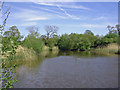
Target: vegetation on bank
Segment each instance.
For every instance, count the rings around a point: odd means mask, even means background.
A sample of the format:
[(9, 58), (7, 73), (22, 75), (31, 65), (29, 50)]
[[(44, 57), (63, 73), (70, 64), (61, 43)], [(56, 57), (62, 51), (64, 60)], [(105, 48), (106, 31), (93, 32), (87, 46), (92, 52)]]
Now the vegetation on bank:
[(116, 43), (112, 43), (110, 44), (109, 44), (106, 46), (95, 48), (93, 48), (89, 51), (93, 52), (97, 52), (95, 53), (99, 52), (97, 53), (110, 54), (118, 54), (118, 44)]
[[(4, 32), (3, 37), (3, 46), (2, 51), (4, 52), (3, 55), (6, 53), (11, 52), (11, 50), (13, 49), (11, 48), (17, 49), (19, 45), (20, 46), (29, 52), (26, 52), (23, 50), (24, 54), (25, 55), (27, 56), (27, 53), (30, 53), (32, 51), (34, 52), (32, 53), (38, 55), (42, 52), (41, 51), (47, 50), (52, 51), (58, 50), (79, 51), (87, 51), (94, 50), (98, 51), (102, 50), (116, 53), (117, 51), (118, 53), (118, 49), (115, 50), (111, 48), (112, 49), (106, 48), (106, 47), (111, 44), (114, 43), (118, 44), (118, 33), (116, 32), (112, 32), (110, 31), (107, 35), (103, 36), (95, 35), (94, 34), (92, 31), (88, 30), (85, 31), (84, 34), (70, 33), (72, 34), (64, 34), (60, 36), (57, 35), (58, 26), (46, 26), (46, 35), (40, 35), (37, 27), (32, 27), (26, 28), (29, 30), (29, 34), (23, 39), (23, 37), (20, 33), (17, 27), (15, 26), (11, 26), (9, 30)], [(110, 47), (114, 47), (113, 45)], [(13, 51), (12, 52), (16, 52), (15, 53), (17, 52)], [(22, 55), (21, 56), (22, 58)]]

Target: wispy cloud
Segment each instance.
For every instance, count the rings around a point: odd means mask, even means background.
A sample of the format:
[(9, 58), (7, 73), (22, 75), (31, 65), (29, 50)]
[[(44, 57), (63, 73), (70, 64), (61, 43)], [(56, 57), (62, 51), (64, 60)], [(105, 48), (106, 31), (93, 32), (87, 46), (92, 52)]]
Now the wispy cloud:
[[(77, 6), (79, 5), (76, 5), (76, 3), (71, 3), (73, 4), (69, 3), (64, 2), (66, 3), (62, 2), (34, 2), (37, 4), (43, 5), (49, 7), (47, 6), (51, 6), (53, 8), (59, 7), (57, 8), (63, 12), (54, 11), (56, 10), (49, 9), (43, 8), (45, 9), (41, 8), (42, 10), (46, 10), (54, 13), (59, 15), (63, 14), (64, 14), (64, 17), (63, 19), (67, 18), (65, 19), (70, 18), (76, 20), (83, 19), (79, 17), (82, 17), (80, 16), (72, 15), (65, 10), (68, 9), (68, 8), (74, 10), (72, 11), (76, 10), (80, 10), (78, 9), (85, 10), (93, 10), (89, 8), (81, 5)], [(63, 15), (62, 15), (62, 16), (63, 16)]]
[[(23, 26), (33, 26), (37, 25), (37, 22), (26, 22), (21, 25)], [(19, 24), (19, 26), (20, 26), (20, 25)]]
[(83, 24), (80, 26), (88, 28), (101, 28), (106, 27), (106, 25), (96, 24)]
[[(48, 10), (48, 7), (44, 8), (41, 7), (43, 6), (39, 7), (41, 6), (37, 7), (39, 6), (33, 6), (33, 8), (36, 8), (41, 10), (45, 12), (48, 11), (49, 13), (53, 13), (51, 14), (59, 17), (59, 18), (64, 19), (68, 19), (69, 18), (79, 20), (77, 19), (81, 19), (80, 18), (74, 15), (69, 14), (66, 10), (61, 7), (63, 5), (51, 4), (46, 4), (45, 2), (45, 5), (49, 5), (54, 6), (52, 5), (56, 6), (53, 8), (49, 8)], [(42, 4), (43, 4), (43, 3), (42, 2)]]
[(50, 2), (34, 2), (34, 3), (42, 5), (52, 6), (56, 6), (56, 3), (55, 5), (53, 1), (52, 3)]
[(84, 6), (71, 5), (63, 3), (62, 1), (61, 3), (59, 2), (60, 3), (54, 2), (34, 2), (37, 4), (49, 6), (58, 6), (62, 7), (67, 8), (79, 9), (88, 10), (93, 10), (89, 8)]
[(100, 17), (95, 18), (92, 20), (104, 20), (108, 18), (102, 16)]
[(43, 17), (33, 17), (35, 18), (30, 18), (25, 21), (31, 21), (42, 20), (47, 20), (49, 18)]
[(64, 14), (73, 19), (81, 19), (75, 16), (71, 15), (68, 13), (62, 8), (58, 5), (57, 6), (60, 10), (64, 12)]
[(31, 6), (34, 8), (36, 8), (42, 10), (51, 12), (56, 14), (60, 14), (62, 13), (55, 10), (49, 9), (46, 7), (47, 8), (43, 8), (39, 6), (40, 7), (36, 6)]
[(28, 9), (19, 8), (13, 7), (17, 9), (17, 12), (11, 13), (10, 16), (11, 19), (15, 19), (25, 21), (32, 21), (45, 20), (50, 19), (46, 16), (44, 16), (44, 12), (40, 12), (36, 10), (34, 10), (30, 9), (32, 10)]
[(33, 2), (37, 1), (42, 2), (61, 2), (59, 1), (64, 2), (119, 2), (119, 0), (4, 0), (7, 2)]
[[(33, 9), (28, 9), (27, 7), (27, 9), (20, 7), (22, 8), (14, 7), (13, 5), (13, 8), (17, 9), (16, 12), (13, 13), (12, 18), (15, 18), (20, 20), (29, 21), (34, 21), (43, 20), (54, 19), (58, 18), (56, 19), (72, 19), (77, 20), (86, 19), (82, 17), (84, 16), (80, 16), (72, 15), (68, 12), (65, 10), (69, 8), (75, 8), (71, 10), (77, 9), (80, 8), (78, 9), (83, 9), (88, 10), (89, 8), (83, 6), (79, 6), (72, 4), (73, 5), (69, 5), (69, 3), (59, 3), (51, 2), (53, 3), (47, 2), (49, 3), (45, 2), (41, 2), (36, 4), (41, 4), (39, 5), (33, 6), (29, 6)], [(50, 8), (48, 7), (47, 6), (48, 6), (55, 6)], [(45, 6), (41, 6), (41, 5), (45, 5)]]
[(108, 25), (113, 26), (114, 26), (118, 23), (105, 23), (105, 22), (101, 24), (91, 24), (85, 23), (87, 24), (83, 24), (79, 25), (82, 27), (91, 28), (107, 28)]
[(12, 23), (6, 25), (10, 27), (14, 25), (17, 26), (33, 26), (37, 25), (37, 22), (23, 22), (25, 23), (20, 24), (22, 23), (16, 23), (12, 24)]

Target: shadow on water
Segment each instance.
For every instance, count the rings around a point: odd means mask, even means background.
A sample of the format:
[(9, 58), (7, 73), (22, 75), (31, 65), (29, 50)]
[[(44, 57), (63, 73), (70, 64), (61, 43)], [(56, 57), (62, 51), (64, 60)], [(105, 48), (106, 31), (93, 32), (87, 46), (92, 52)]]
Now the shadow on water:
[(60, 51), (58, 55), (59, 56), (72, 56), (86, 58), (94, 57), (98, 57), (111, 56), (117, 56), (117, 55), (104, 52), (102, 52), (96, 51), (98, 52), (94, 51)]
[(116, 56), (118, 55), (101, 52), (97, 52), (93, 51), (94, 52), (90, 51), (92, 52), (88, 51), (43, 51), (38, 55), (37, 59), (31, 60), (32, 59), (26, 60), (17, 60), (7, 61), (8, 66), (11, 65), (16, 64), (17, 66), (18, 67), (22, 65), (26, 65), (28, 67), (32, 67), (30, 68), (35, 67), (36, 67), (36, 66), (41, 64), (42, 63), (44, 59), (48, 59), (61, 56), (71, 56), (76, 57), (80, 58), (78, 57), (83, 58), (89, 58), (100, 57), (104, 57), (109, 56), (107, 57), (112, 56)]
[(37, 59), (31, 60), (15, 60), (11, 62), (8, 63), (8, 65), (13, 65), (11, 64), (15, 63), (19, 66), (16, 67), (16, 74), (18, 82), (15, 85), (16, 88), (64, 88), (68, 87), (75, 88), (112, 88), (117, 87), (118, 83), (117, 84), (118, 77), (117, 79), (118, 72), (117, 67), (118, 64), (117, 59), (117, 55), (111, 54), (106, 54), (103, 52), (99, 52), (79, 51), (43, 51), (38, 55)]

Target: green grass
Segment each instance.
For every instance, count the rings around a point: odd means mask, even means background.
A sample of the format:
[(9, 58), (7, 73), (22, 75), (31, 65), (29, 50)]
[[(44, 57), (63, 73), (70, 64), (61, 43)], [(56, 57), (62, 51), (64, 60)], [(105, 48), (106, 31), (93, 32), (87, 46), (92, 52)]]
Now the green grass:
[(94, 49), (91, 49), (91, 51), (95, 51), (103, 53), (112, 54), (114, 54), (118, 52), (118, 45), (115, 43), (111, 43), (113, 44), (110, 44), (107, 46), (102, 47)]

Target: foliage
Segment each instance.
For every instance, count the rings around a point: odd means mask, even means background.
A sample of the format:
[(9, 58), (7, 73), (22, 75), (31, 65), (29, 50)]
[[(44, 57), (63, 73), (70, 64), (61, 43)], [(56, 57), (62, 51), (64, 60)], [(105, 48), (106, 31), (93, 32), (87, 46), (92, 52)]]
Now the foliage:
[(33, 49), (35, 51), (37, 52), (35, 53), (40, 53), (41, 52), (44, 45), (44, 43), (38, 35), (40, 34), (38, 32), (33, 30), (34, 31), (30, 32), (31, 33), (27, 36), (23, 42), (23, 46), (28, 47), (26, 48)]
[(111, 43), (116, 43), (118, 38), (118, 37), (115, 33), (111, 33), (104, 36), (105, 37), (98, 37), (93, 35), (95, 34), (81, 34), (71, 33), (70, 35), (66, 34), (61, 36), (58, 42), (58, 45), (59, 49), (64, 50), (78, 50), (85, 51), (91, 49), (89, 48), (94, 48), (99, 46), (102, 47), (100, 46), (105, 46)]
[(64, 50), (68, 50), (72, 49), (73, 45), (72, 41), (69, 36), (70, 35), (65, 34), (61, 36), (58, 42), (58, 45), (59, 49)]
[(9, 31), (5, 31), (3, 35), (2, 46), (3, 46), (2, 49), (3, 52), (11, 51), (13, 48), (16, 49), (18, 45), (19, 45), (21, 41), (20, 40), (24, 37), (22, 36), (21, 36), (19, 31), (17, 27), (15, 26), (11, 26), (13, 27), (10, 27)]
[(111, 42), (116, 43), (118, 38), (118, 37), (119, 36), (114, 33), (110, 33), (110, 34), (105, 35), (104, 38), (110, 38), (108, 39), (112, 38), (114, 40)]
[(58, 47), (63, 50), (79, 50), (84, 51), (89, 49), (92, 45), (92, 38), (94, 38), (90, 36), (92, 35), (86, 35), (71, 33), (73, 34), (68, 35), (66, 34), (61, 36), (58, 42)]
[(40, 53), (44, 44), (42, 40), (38, 38), (32, 37), (28, 36), (30, 37), (25, 38), (23, 46), (28, 47), (26, 48), (32, 49), (38, 53)]
[(18, 79), (17, 81), (15, 77), (13, 77), (15, 74), (15, 70), (14, 72), (15, 64), (14, 67), (10, 67), (12, 66), (8, 67), (5, 66), (5, 68), (3, 65), (2, 69), (3, 67), (2, 71), (3, 69), (2, 74), (2, 78), (1, 76), (2, 84), (2, 88), (3, 86), (2, 90), (6, 89), (5, 90), (8, 88), (14, 88), (14, 85), (12, 85), (18, 81)]
[(54, 46), (57, 46), (58, 40), (58, 38), (56, 37), (52, 37), (54, 38), (48, 38), (50, 39), (46, 40), (46, 45), (49, 46), (49, 47), (51, 51)]
[(99, 38), (97, 38), (94, 43), (94, 47), (97, 47), (101, 45), (102, 44), (102, 40)]
[[(12, 74), (16, 73), (14, 71), (15, 64), (13, 67), (12, 65), (9, 67), (7, 67), (6, 62), (4, 59), (1, 59), (2, 63), (0, 63), (1, 65), (0, 69), (1, 68), (2, 68), (2, 72), (0, 72), (1, 76), (0, 74), (0, 80), (2, 83), (2, 88), (0, 89), (5, 90), (9, 88), (14, 88), (14, 85), (12, 85), (18, 81), (16, 79)], [(5, 38), (4, 40), (3, 37), (4, 27), (5, 29), (7, 19), (10, 13), (9, 11), (9, 7), (7, 10), (8, 11), (3, 12), (2, 15), (4, 15), (0, 18), (4, 18), (3, 17), (5, 18), (1, 20), (3, 20), (0, 26), (0, 48), (1, 50), (5, 50), (3, 51), (1, 53), (2, 55), (4, 51), (8, 52), (6, 51), (8, 51), (8, 46), (5, 45), (9, 44), (10, 40), (9, 42), (9, 39), (3, 44), (3, 40), (5, 41)], [(15, 55), (16, 51), (15, 53), (15, 47), (13, 46), (12, 45), (10, 57), (8, 57), (8, 60), (12, 60), (14, 55)], [(0, 2), (0, 11), (1, 13), (4, 5), (4, 2)], [(9, 38), (9, 36), (7, 37)]]
[(105, 46), (111, 43), (117, 43), (118, 37), (115, 33), (110, 33), (106, 35), (101, 39), (101, 45), (104, 46)]

